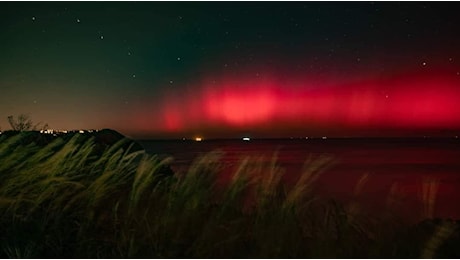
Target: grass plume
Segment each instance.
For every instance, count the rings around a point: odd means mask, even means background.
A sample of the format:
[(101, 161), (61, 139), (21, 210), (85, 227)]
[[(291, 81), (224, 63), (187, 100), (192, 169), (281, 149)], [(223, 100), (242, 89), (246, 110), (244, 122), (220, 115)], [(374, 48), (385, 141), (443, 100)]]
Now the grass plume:
[[(347, 205), (316, 196), (314, 192), (315, 181), (335, 162), (332, 156), (308, 157), (298, 180), (290, 186), (283, 183), (284, 169), (278, 165), (276, 153), (269, 159), (260, 156), (242, 157), (238, 165), (230, 169), (222, 163), (223, 151), (215, 151), (201, 156), (183, 173), (170, 174), (165, 170), (173, 158), (161, 159), (142, 150), (135, 150), (126, 138), (101, 150), (93, 138), (82, 139), (79, 134), (67, 139), (57, 138), (45, 146), (23, 140), (27, 137), (25, 133), (0, 139), (0, 225), (2, 231), (0, 242), (0, 256), (11, 258), (100, 258), (289, 258), (330, 258), (391, 257), (406, 258), (439, 256), (438, 252), (459, 227), (455, 225), (441, 225), (419, 242), (410, 243), (410, 238), (419, 236), (413, 233), (390, 228), (385, 221), (367, 221), (362, 211), (354, 204)], [(437, 185), (430, 183), (424, 190), (423, 197), (427, 204), (426, 215), (431, 214)], [(363, 175), (355, 188), (355, 197), (360, 195), (370, 175)], [(222, 171), (231, 173), (228, 183), (219, 182)], [(390, 205), (395, 199), (392, 194)]]

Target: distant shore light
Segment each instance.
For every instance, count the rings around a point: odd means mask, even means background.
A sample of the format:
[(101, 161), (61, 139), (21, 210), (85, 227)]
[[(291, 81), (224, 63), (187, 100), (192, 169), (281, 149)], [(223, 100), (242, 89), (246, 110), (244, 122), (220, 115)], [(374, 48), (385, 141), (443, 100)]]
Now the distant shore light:
[(245, 141), (250, 141), (250, 138), (248, 137), (243, 137), (242, 139)]
[(196, 136), (195, 141), (202, 141), (202, 138), (201, 137), (197, 137)]

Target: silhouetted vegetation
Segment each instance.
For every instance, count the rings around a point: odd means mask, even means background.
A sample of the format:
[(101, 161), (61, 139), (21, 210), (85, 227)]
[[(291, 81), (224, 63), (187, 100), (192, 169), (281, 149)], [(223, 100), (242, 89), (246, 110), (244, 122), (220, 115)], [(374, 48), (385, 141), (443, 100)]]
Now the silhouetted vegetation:
[[(35, 126), (33, 122), (29, 115), (25, 114), (21, 114), (16, 117), (12, 116), (13, 115), (8, 116), (8, 121), (13, 131), (34, 131), (39, 130), (41, 123), (35, 124)], [(42, 128), (43, 129), (44, 129), (48, 128), (48, 124), (44, 124)]]
[(333, 158), (320, 156), (308, 158), (301, 176), (293, 186), (287, 186), (280, 180), (284, 170), (278, 166), (276, 156), (268, 164), (254, 157), (243, 158), (227, 182), (218, 181), (224, 169), (221, 160), (222, 152), (216, 151), (197, 158), (187, 172), (172, 174), (168, 167), (172, 158), (163, 159), (146, 153), (131, 141), (108, 132), (104, 138), (92, 135), (72, 134), (35, 143), (31, 131), (0, 136), (0, 244), (0, 256), (26, 258), (195, 258), (376, 258), (460, 257), (458, 222), (443, 220), (428, 220), (417, 225), (407, 225), (390, 215), (371, 216), (354, 204), (346, 205), (314, 196), (315, 179), (333, 163)]

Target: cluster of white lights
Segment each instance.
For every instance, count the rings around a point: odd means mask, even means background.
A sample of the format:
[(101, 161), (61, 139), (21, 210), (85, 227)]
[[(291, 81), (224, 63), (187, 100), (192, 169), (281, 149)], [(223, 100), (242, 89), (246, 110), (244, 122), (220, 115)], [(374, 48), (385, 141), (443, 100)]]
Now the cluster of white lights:
[(97, 132), (100, 130), (95, 130), (89, 129), (91, 130), (79, 130), (78, 132), (82, 134), (85, 133), (90, 133)]
[(81, 134), (88, 133), (98, 132), (100, 130), (72, 130), (74, 131), (62, 130), (46, 129), (44, 130), (40, 130), (40, 133), (45, 134), (65, 134), (73, 132), (75, 133), (76, 132)]
[(45, 134), (53, 134), (59, 132), (52, 129), (48, 129), (46, 130), (40, 130), (40, 133)]

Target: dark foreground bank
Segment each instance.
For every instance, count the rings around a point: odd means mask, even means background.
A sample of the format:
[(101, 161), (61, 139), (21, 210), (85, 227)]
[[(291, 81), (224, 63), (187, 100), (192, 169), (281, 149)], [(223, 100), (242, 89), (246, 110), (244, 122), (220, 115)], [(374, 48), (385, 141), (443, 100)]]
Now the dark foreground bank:
[(0, 256), (12, 258), (137, 258), (195, 258), (291, 258), (380, 258), (459, 257), (459, 221), (444, 219), (428, 219), (415, 223), (408, 223), (393, 213), (399, 202), (388, 203), (385, 213), (378, 216), (370, 214), (356, 201), (341, 203), (317, 195), (315, 187), (318, 176), (332, 167), (333, 158), (317, 154), (309, 159), (296, 180), (288, 186), (282, 181), (283, 169), (274, 161), (261, 160), (256, 157), (246, 157), (228, 172), (228, 181), (221, 182), (219, 176), (225, 169), (224, 154), (217, 152), (209, 153), (196, 159), (185, 173), (165, 174), (163, 166), (171, 163), (170, 159), (146, 153), (130, 140), (123, 138), (102, 144), (95, 138), (76, 135), (55, 138), (42, 143), (34, 140), (28, 132), (0, 138)]

